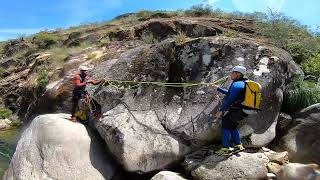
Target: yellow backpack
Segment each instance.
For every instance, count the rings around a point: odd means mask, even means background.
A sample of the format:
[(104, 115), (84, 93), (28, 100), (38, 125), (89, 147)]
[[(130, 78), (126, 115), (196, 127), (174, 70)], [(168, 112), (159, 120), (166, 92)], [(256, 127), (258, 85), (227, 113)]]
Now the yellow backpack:
[(245, 82), (245, 97), (243, 103), (243, 111), (248, 114), (256, 114), (258, 110), (259, 111), (260, 111), (261, 95), (261, 85), (255, 81), (247, 80)]

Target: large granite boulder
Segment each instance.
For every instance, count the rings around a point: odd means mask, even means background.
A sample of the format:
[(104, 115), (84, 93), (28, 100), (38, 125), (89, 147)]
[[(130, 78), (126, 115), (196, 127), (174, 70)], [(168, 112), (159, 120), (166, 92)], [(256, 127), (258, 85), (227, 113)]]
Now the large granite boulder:
[(290, 129), (288, 131), (280, 140), (279, 146), (288, 152), (290, 160), (295, 162), (306, 163), (320, 163), (320, 138), (319, 140), (320, 134), (320, 104), (316, 104), (302, 110), (294, 116), (294, 119)]
[(41, 115), (35, 118), (30, 125), (22, 134), (17, 146), (16, 151), (11, 161), (10, 165), (3, 178), (4, 180), (19, 179), (23, 180), (38, 179), (69, 179), (86, 180), (90, 179), (94, 180), (99, 179), (110, 179), (113, 177), (115, 170), (115, 166), (110, 158), (106, 153), (104, 143), (95, 133), (80, 124), (69, 121), (70, 115), (64, 114), (48, 114), (46, 115)]
[[(188, 152), (186, 146), (192, 149), (213, 141), (220, 141), (220, 122), (212, 117), (217, 110), (221, 99), (214, 96), (215, 90), (206, 86), (197, 86), (181, 88), (163, 87), (163, 86), (120, 83), (114, 82), (108, 85), (96, 87), (91, 89), (95, 99), (102, 105), (103, 117), (97, 124), (97, 129), (119, 161), (130, 171), (149, 171), (160, 169), (181, 158), (184, 153)], [(176, 44), (171, 38), (156, 45), (148, 45), (128, 50), (115, 59), (106, 59), (93, 70), (93, 77), (117, 80), (176, 82), (213, 82), (228, 75), (234, 65), (242, 64), (248, 68), (247, 76), (251, 79), (259, 82), (262, 86), (263, 99), (261, 107), (262, 111), (255, 115), (251, 115), (240, 123), (240, 131), (246, 146), (258, 147), (265, 146), (274, 139), (277, 121), (283, 97), (282, 89), (287, 81), (294, 77), (303, 76), (303, 72), (293, 61), (287, 52), (273, 47), (263, 46), (253, 41), (239, 38), (233, 39), (219, 36), (213, 37), (192, 39), (182, 44)], [(169, 140), (168, 149), (164, 151), (155, 147), (153, 142), (155, 137), (159, 137), (159, 131), (162, 133), (161, 137), (167, 139), (174, 139), (174, 141)], [(166, 157), (167, 161), (162, 161), (149, 166), (151, 162), (130, 157), (131, 152), (140, 157), (150, 156), (155, 157), (161, 156)], [(126, 137), (134, 137), (139, 143), (127, 143)], [(221, 86), (228, 88), (232, 81), (228, 81)], [(140, 144), (144, 144), (143, 149), (147, 149), (146, 153), (139, 148)]]
[(129, 109), (124, 105), (118, 105), (117, 107), (104, 114), (104, 118), (96, 126), (99, 132), (105, 140), (112, 154), (116, 156), (119, 162), (123, 165), (126, 170), (131, 171), (147, 172), (163, 168), (171, 163), (180, 159), (185, 154), (189, 152), (189, 148), (182, 143), (179, 143), (178, 139), (173, 135), (169, 134), (161, 124), (157, 116), (156, 112), (152, 111), (146, 112), (136, 112)]

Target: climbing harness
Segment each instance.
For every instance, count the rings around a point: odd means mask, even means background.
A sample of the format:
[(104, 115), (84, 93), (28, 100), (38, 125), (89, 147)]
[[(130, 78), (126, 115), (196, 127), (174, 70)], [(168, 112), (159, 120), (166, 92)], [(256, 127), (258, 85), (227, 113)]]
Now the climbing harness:
[(78, 107), (78, 111), (76, 111), (75, 116), (81, 120), (84, 124), (89, 123), (89, 125), (93, 125), (91, 123), (93, 116), (92, 118), (93, 113), (97, 110), (97, 108), (93, 102), (92, 104), (93, 100), (92, 97), (88, 94), (87, 93), (84, 97), (79, 100)]

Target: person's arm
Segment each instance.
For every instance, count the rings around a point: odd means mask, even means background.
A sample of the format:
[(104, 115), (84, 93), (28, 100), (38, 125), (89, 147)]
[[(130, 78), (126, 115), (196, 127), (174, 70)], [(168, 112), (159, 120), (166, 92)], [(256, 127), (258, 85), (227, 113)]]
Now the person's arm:
[(233, 83), (231, 87), (230, 86), (230, 90), (229, 94), (226, 99), (223, 103), (220, 109), (221, 112), (225, 112), (232, 103), (233, 103), (237, 96), (239, 96), (242, 91), (244, 87), (244, 83), (239, 81), (240, 82), (237, 82)]
[(93, 85), (97, 85), (103, 82), (102, 80), (97, 81), (99, 80), (90, 80), (86, 82), (89, 83)]
[(229, 91), (223, 88), (219, 87), (217, 89), (218, 93), (219, 92), (226, 95), (228, 92)]
[(80, 76), (78, 75), (76, 75), (74, 79), (75, 80), (75, 84), (77, 87), (81, 87), (86, 85), (86, 82), (81, 83), (80, 80)]
[(218, 86), (219, 85), (213, 84), (208, 85), (211, 87), (213, 87), (219, 92), (226, 95), (228, 91), (228, 90), (225, 89)]

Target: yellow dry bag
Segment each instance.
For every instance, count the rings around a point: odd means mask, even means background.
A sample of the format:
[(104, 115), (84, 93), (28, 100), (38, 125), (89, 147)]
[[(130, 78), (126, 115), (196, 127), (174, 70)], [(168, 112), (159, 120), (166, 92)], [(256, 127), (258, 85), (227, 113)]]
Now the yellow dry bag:
[(261, 95), (261, 85), (255, 81), (247, 80), (245, 82), (245, 97), (243, 103), (243, 111), (248, 114), (255, 114), (258, 112), (256, 111), (260, 111)]

